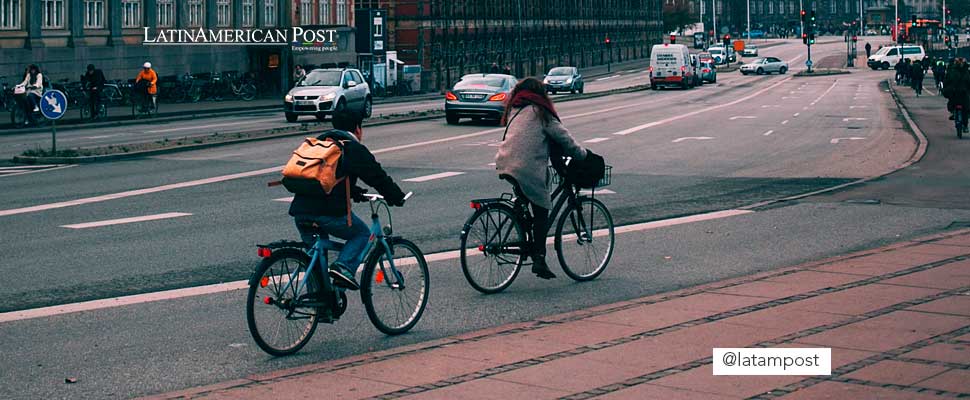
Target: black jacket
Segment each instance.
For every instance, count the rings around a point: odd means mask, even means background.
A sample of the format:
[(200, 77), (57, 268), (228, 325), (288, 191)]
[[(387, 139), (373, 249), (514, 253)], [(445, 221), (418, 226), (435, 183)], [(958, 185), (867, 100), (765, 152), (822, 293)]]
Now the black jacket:
[[(337, 130), (329, 130), (318, 136), (318, 141), (329, 137), (344, 140), (343, 151), (337, 171), (337, 177), (347, 176), (350, 181), (351, 190), (356, 189), (356, 183), (358, 178), (368, 185), (375, 188), (390, 204), (398, 204), (403, 201), (404, 195), (402, 191), (386, 173), (370, 151), (348, 132)], [(324, 193), (322, 189), (314, 195), (295, 195), (289, 210), (291, 216), (303, 215), (322, 216), (347, 216), (347, 199), (346, 186), (342, 181), (328, 194)]]
[(84, 78), (85, 83), (89, 89), (96, 90), (101, 90), (106, 83), (106, 79), (101, 69), (96, 69), (90, 74), (85, 74)]

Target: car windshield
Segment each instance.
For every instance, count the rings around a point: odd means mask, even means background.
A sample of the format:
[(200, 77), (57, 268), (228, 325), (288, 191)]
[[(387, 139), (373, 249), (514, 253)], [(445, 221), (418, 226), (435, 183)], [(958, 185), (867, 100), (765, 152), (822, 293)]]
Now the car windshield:
[(714, 48), (710, 49), (707, 51), (712, 54), (722, 54), (723, 52), (723, 50)]
[(297, 86), (340, 86), (342, 71), (311, 71)]
[(554, 68), (550, 71), (548, 75), (552, 76), (571, 75), (573, 74), (572, 69), (573, 68), (565, 67), (557, 67), (559, 68)]
[(881, 48), (874, 54), (879, 55), (884, 55), (888, 53), (891, 48), (885, 47)]
[(765, 62), (766, 59), (764, 58), (757, 58), (751, 61), (752, 64), (756, 64)]
[(454, 89), (479, 89), (500, 90), (504, 88), (506, 80), (504, 78), (494, 77), (477, 77), (475, 78), (468, 78), (462, 80), (455, 85)]

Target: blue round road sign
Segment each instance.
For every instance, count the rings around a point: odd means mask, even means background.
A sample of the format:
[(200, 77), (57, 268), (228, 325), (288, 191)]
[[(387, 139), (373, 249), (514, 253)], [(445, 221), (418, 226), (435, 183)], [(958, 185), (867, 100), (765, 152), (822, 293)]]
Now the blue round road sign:
[(40, 109), (43, 116), (52, 120), (60, 119), (65, 113), (67, 109), (67, 100), (65, 95), (61, 91), (55, 90), (51, 90), (44, 93), (40, 101)]
[(807, 60), (805, 63), (806, 66), (810, 68), (813, 64), (812, 60)]

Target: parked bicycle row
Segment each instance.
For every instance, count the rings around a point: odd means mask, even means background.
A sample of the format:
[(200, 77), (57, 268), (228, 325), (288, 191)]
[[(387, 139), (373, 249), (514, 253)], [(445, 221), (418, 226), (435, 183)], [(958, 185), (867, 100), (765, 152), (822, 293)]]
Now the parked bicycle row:
[(64, 93), (70, 106), (80, 109), (82, 120), (92, 120), (106, 117), (109, 107), (131, 106), (131, 116), (152, 116), (158, 113), (158, 103), (193, 103), (201, 101), (241, 100), (251, 101), (257, 98), (260, 92), (255, 74), (230, 71), (160, 76), (152, 68), (150, 62), (145, 62), (135, 78), (124, 80), (107, 80), (101, 70), (90, 64), (77, 82), (65, 78), (53, 82), (41, 72), (41, 67), (34, 65), (28, 66), (22, 79), (0, 76), (0, 111), (10, 112), (10, 122), (16, 126), (42, 125), (47, 122), (39, 115), (38, 101), (48, 90), (58, 90)]

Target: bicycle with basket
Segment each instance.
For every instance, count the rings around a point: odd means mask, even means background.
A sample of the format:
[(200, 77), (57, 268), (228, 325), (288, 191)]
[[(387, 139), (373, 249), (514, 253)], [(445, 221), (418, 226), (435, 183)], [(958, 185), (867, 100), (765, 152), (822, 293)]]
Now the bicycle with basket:
[[(475, 211), (464, 224), (460, 237), (460, 261), (463, 273), (471, 286), (482, 293), (491, 294), (503, 291), (510, 285), (526, 262), (532, 231), (533, 218), (526, 200), (518, 193), (503, 193), (499, 198), (472, 199), (470, 205)], [(612, 256), (615, 242), (615, 232), (613, 219), (606, 205), (595, 197), (595, 189), (611, 185), (612, 166), (604, 166), (602, 177), (589, 184), (573, 179), (567, 164), (563, 171), (550, 166), (549, 170), (556, 187), (552, 195), (553, 207), (550, 211), (549, 221), (556, 221), (553, 242), (559, 264), (568, 277), (580, 282), (593, 280), (605, 270)]]

